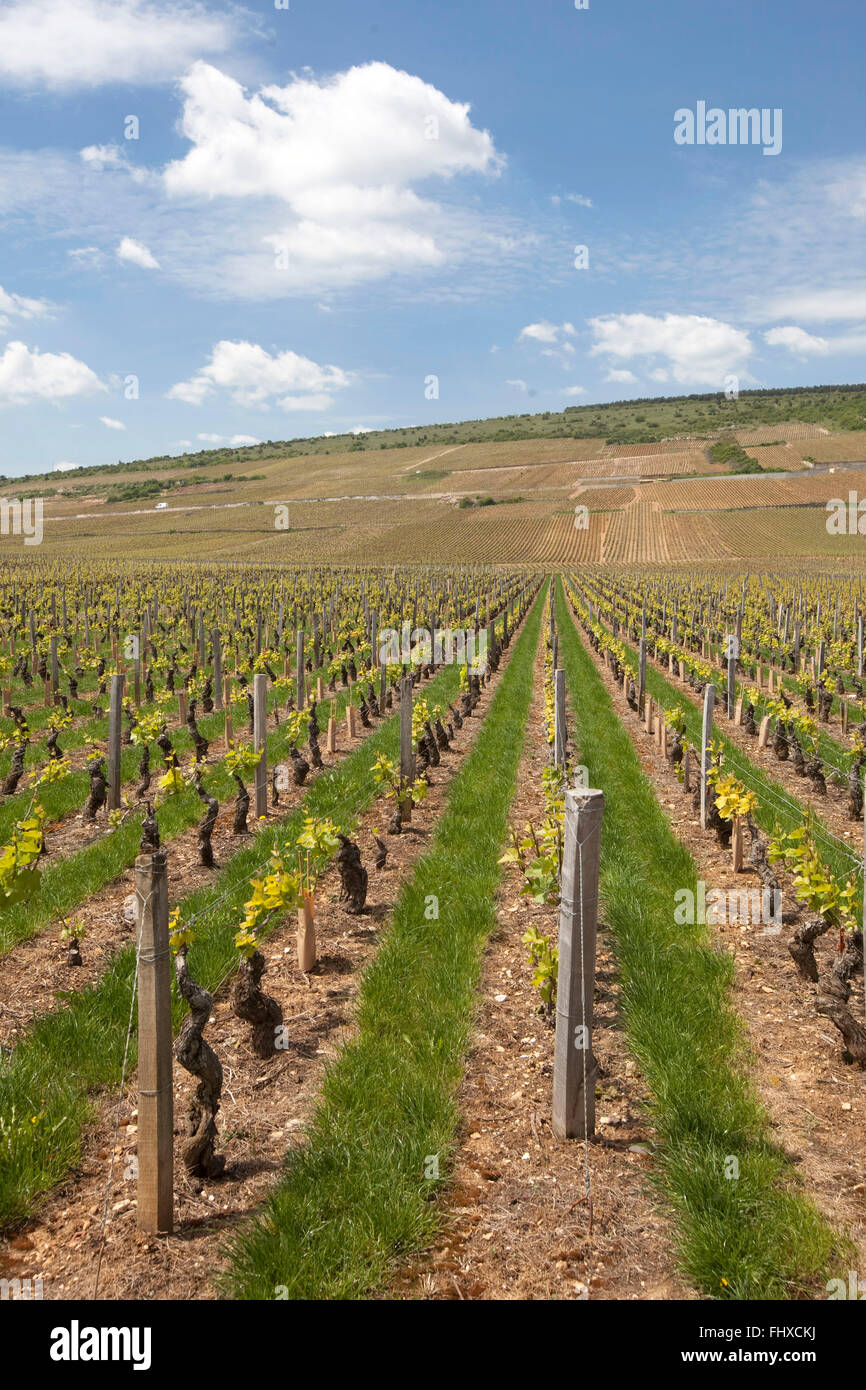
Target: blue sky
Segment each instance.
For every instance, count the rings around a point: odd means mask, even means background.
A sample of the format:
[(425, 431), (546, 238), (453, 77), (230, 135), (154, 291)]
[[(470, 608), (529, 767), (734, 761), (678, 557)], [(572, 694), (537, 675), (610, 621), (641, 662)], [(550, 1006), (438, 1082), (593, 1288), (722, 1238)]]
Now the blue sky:
[[(191, 0), (15, 0), (0, 5), (0, 471), (15, 473), (197, 449), (223, 441), (268, 439), (541, 410), (626, 397), (743, 387), (862, 381), (866, 328), (866, 146), (862, 73), (866, 11), (841, 0), (706, 4), (558, 0), (488, 3), (320, 0), (202, 6)], [(728, 143), (729, 111), (766, 110), (768, 125), (757, 143)], [(674, 134), (704, 102), (709, 143), (677, 143)]]

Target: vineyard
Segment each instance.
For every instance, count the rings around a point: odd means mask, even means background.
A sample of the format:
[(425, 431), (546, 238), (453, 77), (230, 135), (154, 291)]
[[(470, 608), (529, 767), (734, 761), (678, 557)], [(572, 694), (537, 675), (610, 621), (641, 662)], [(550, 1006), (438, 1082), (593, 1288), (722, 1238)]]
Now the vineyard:
[[(566, 529), (537, 543), (573, 556), (560, 572), (527, 566), (332, 566), (8, 563), (0, 576), (0, 1259), (7, 1284), (73, 1299), (620, 1298), (812, 1298), (866, 1249), (866, 1210), (857, 1156), (864, 1130), (863, 847), (866, 711), (863, 591), (849, 576), (653, 571), (686, 551), (658, 554), (660, 514), (643, 501), (606, 514), (605, 531)], [(581, 817), (592, 815), (596, 877), (575, 854)], [(610, 568), (611, 550), (636, 562), (630, 570)], [(572, 1056), (573, 1025), (592, 1041)]]

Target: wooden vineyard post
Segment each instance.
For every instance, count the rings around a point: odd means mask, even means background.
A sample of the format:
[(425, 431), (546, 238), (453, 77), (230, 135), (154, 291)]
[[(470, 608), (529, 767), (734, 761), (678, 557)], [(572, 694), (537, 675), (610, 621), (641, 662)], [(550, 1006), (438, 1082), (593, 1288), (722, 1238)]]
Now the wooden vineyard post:
[(168, 895), (165, 850), (158, 849), (152, 854), (139, 854), (135, 865), (138, 926), (138, 1037), (137, 1226), (150, 1234), (169, 1233), (173, 1230), (173, 1121), (171, 968), (169, 948)]
[(858, 661), (858, 678), (862, 678), (864, 674), (864, 618), (858, 616), (857, 631)]
[(759, 738), (758, 745), (759, 751), (766, 749), (768, 743), (771, 720), (771, 716), (767, 715), (761, 719), (759, 730)]
[(647, 655), (646, 638), (643, 634), (640, 640), (639, 655), (639, 674), (638, 697), (637, 703), (639, 716), (643, 710), (646, 693), (646, 661)]
[(737, 659), (733, 654), (729, 654), (727, 664), (727, 716), (729, 720), (733, 721), (734, 717), (736, 694), (736, 671)]
[(52, 697), (57, 695), (59, 688), (58, 639), (56, 635), (52, 635), (50, 639), (51, 683)]
[(221, 640), (219, 630), (215, 628), (211, 630), (211, 640), (213, 651), (213, 675), (214, 707), (216, 711), (221, 711), (223, 707), (222, 672), (222, 659)]
[(564, 669), (557, 669), (554, 676), (555, 684), (555, 714), (554, 761), (557, 768), (564, 769), (566, 760), (566, 697), (565, 674)]
[(400, 680), (400, 776), (402, 785), (405, 790), (400, 804), (402, 819), (407, 823), (411, 821), (412, 798), (410, 789), (415, 779), (415, 762), (412, 733), (413, 686), (411, 675)]
[(654, 702), (652, 697), (646, 696), (644, 716), (644, 723), (645, 731), (651, 735), (653, 731), (653, 716)]
[(230, 679), (227, 675), (223, 681), (223, 701), (225, 709), (225, 750), (227, 753), (230, 749), (230, 745), (233, 740), (233, 728), (231, 694), (231, 684)]
[(299, 628), (296, 641), (296, 708), (300, 711), (304, 709), (306, 704), (305, 689), (304, 648), (304, 630)]
[(742, 873), (743, 865), (743, 829), (741, 820), (739, 816), (734, 816), (732, 825), (731, 848), (733, 873)]
[(556, 1138), (590, 1138), (595, 1131), (595, 1081), (598, 1068), (592, 1053), (592, 1032), (601, 836), (605, 794), (600, 790), (566, 791), (565, 832), (558, 939), (559, 962), (556, 1014), (552, 1126)]
[(705, 689), (702, 728), (700, 778), (701, 776), (701, 828), (705, 830), (707, 826), (707, 797), (708, 789), (707, 776), (709, 768), (709, 744), (712, 738), (713, 716), (715, 701), (715, 688), (714, 684), (708, 684)]
[(336, 700), (332, 700), (328, 722), (327, 733), (327, 750), (330, 755), (336, 753)]
[(255, 771), (255, 815), (257, 820), (267, 813), (267, 765), (266, 742), (267, 720), (267, 676), (263, 674), (256, 674), (253, 681), (254, 719), (254, 750), (261, 755)]
[(108, 742), (108, 792), (107, 807), (109, 811), (120, 809), (121, 767), (121, 747), (122, 729), (121, 725), (122, 701), (124, 679), (121, 674), (114, 674), (111, 679)]

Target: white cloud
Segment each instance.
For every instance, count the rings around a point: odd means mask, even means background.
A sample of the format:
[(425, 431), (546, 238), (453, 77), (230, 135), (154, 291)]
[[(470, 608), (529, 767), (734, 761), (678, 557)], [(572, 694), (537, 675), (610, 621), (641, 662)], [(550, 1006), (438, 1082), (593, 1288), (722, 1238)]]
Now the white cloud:
[(526, 392), (528, 389), (527, 383), (521, 379), (508, 379), (506, 384), (522, 392)]
[(195, 0), (75, 0), (71, 5), (68, 0), (14, 0), (0, 11), (0, 76), (15, 86), (65, 89), (94, 87), (105, 84), (162, 83), (170, 81), (196, 59), (229, 51), (248, 19), (237, 7), (218, 12)]
[(77, 267), (95, 270), (100, 268), (104, 263), (106, 259), (105, 253), (95, 246), (86, 246), (68, 250), (67, 254)]
[(130, 262), (146, 269), (159, 269), (159, 263), (145, 245), (125, 235), (121, 240), (116, 249), (116, 255), (118, 259)]
[[(272, 293), (285, 293), (289, 288), (325, 289), (381, 276), (394, 271), (433, 268), (467, 252), (460, 216), (417, 194), (411, 185), (434, 178), (450, 181), (459, 173), (494, 174), (504, 165), (489, 134), (472, 126), (469, 105), (453, 101), (421, 79), (378, 61), (323, 79), (298, 75), (285, 87), (268, 86), (251, 95), (234, 79), (205, 62), (196, 62), (182, 80), (185, 104), (180, 128), (193, 148), (163, 171), (167, 192), (183, 199), (245, 199), (267, 208), (267, 222), (259, 233), (260, 252), (247, 249), (256, 236), (248, 214), (246, 246), (238, 255), (242, 278), (256, 255), (255, 275), (268, 277)], [(431, 120), (437, 122), (437, 139), (428, 138)], [(284, 209), (275, 216), (274, 203)]]
[(209, 443), (219, 446), (238, 447), (248, 445), (256, 445), (262, 442), (259, 438), (248, 435), (238, 434), (230, 436), (208, 433), (199, 433), (196, 437), (198, 441)]
[(565, 395), (573, 397), (586, 394), (586, 388), (579, 385), (574, 385), (563, 389)]
[(571, 322), (566, 322), (561, 325), (557, 325), (549, 321), (542, 320), (536, 323), (532, 323), (523, 328), (519, 335), (519, 339), (528, 339), (539, 342), (553, 344), (563, 344), (565, 337), (574, 336), (576, 330)]
[(614, 314), (588, 320), (595, 337), (592, 355), (605, 354), (625, 360), (641, 357), (665, 360), (650, 367), (648, 374), (653, 380), (664, 381), (671, 379), (680, 385), (697, 384), (722, 387), (725, 375), (736, 369), (742, 371), (753, 349), (747, 332), (707, 316), (668, 314), (661, 317), (639, 314)]
[(800, 357), (804, 357), (810, 354), (825, 354), (829, 349), (829, 344), (826, 339), (810, 334), (801, 328), (793, 325), (789, 325), (776, 328), (764, 333), (765, 340), (769, 346), (779, 346), (788, 348), (792, 353)]
[(127, 426), (121, 421), (108, 416), (99, 416), (100, 422), (107, 428), (112, 430), (125, 431)]
[(53, 465), (53, 471), (59, 471), (63, 472), (77, 469), (82, 466), (74, 462), (64, 461), (60, 461)]
[(68, 353), (40, 353), (38, 349), (31, 350), (23, 342), (15, 341), (7, 344), (0, 360), (0, 404), (23, 404), (36, 400), (58, 400), (107, 389), (91, 369)]
[(48, 301), (27, 298), (13, 292), (7, 292), (0, 285), (0, 331), (5, 331), (12, 319), (20, 319), (31, 320), (35, 318), (45, 318), (51, 316), (54, 306)]
[(779, 297), (766, 305), (766, 316), (776, 318), (784, 316), (810, 322), (850, 321), (866, 319), (866, 287), (853, 283), (850, 287), (841, 289), (796, 292)]
[(612, 383), (635, 383), (639, 379), (629, 369), (619, 369), (611, 368), (606, 374), (604, 381)]
[(353, 428), (350, 432), (354, 435), (359, 435), (374, 432), (372, 427), (367, 427), (359, 425)]
[(588, 208), (592, 208), (593, 204), (591, 199), (580, 194), (572, 194), (565, 194), (566, 201)]
[(333, 402), (329, 392), (349, 386), (353, 375), (333, 365), (321, 366), (310, 359), (288, 350), (272, 356), (261, 346), (244, 341), (236, 342), (223, 340), (215, 345), (209, 362), (190, 380), (176, 384), (166, 393), (169, 398), (197, 406), (218, 391), (226, 392), (237, 404), (267, 408), (273, 402), (286, 411), (327, 409)]

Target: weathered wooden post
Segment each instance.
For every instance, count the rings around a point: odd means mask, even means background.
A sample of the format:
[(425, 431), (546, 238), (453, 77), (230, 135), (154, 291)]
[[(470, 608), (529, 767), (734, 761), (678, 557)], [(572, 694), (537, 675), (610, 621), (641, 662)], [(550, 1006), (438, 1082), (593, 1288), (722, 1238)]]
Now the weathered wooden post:
[(173, 1119), (171, 969), (169, 943), (166, 852), (158, 847), (153, 853), (140, 853), (135, 864), (138, 929), (138, 1009), (137, 1226), (150, 1234), (171, 1233), (173, 1226)]
[(305, 685), (304, 630), (300, 627), (297, 632), (296, 645), (296, 707), (299, 711), (304, 709), (306, 704)]
[(109, 811), (120, 809), (121, 767), (121, 746), (122, 730), (121, 723), (124, 677), (120, 674), (114, 674), (111, 679), (108, 742), (108, 795), (107, 806)]
[(595, 1083), (598, 1067), (592, 1053), (592, 1030), (601, 838), (604, 803), (602, 790), (566, 791), (565, 832), (558, 939), (559, 959), (556, 1013), (552, 1127), (557, 1138), (589, 1138), (595, 1130)]
[(58, 648), (58, 639), (56, 635), (52, 635), (50, 639), (51, 681), (52, 696), (56, 695), (59, 690), (59, 671)]
[(411, 676), (402, 677), (400, 684), (400, 776), (404, 792), (400, 805), (402, 820), (408, 823), (411, 819), (412, 799), (410, 790), (415, 778), (415, 759), (412, 734), (413, 685)]
[(215, 627), (211, 632), (211, 641), (213, 652), (213, 675), (214, 707), (216, 711), (221, 711), (223, 707), (222, 674), (222, 660), (221, 639), (219, 630)]
[(256, 674), (253, 681), (254, 719), (254, 751), (260, 752), (261, 756), (255, 770), (255, 819), (267, 815), (267, 766), (266, 743), (267, 719), (267, 676), (263, 674)]
[(637, 706), (638, 706), (638, 714), (642, 713), (646, 689), (646, 667), (647, 653), (646, 638), (643, 634), (640, 639), (639, 654), (639, 680)]
[(557, 768), (564, 769), (566, 760), (567, 733), (566, 720), (566, 692), (565, 673), (564, 669), (557, 669), (554, 674), (555, 710), (554, 762)]
[(700, 773), (701, 779), (701, 828), (705, 830), (707, 826), (707, 795), (708, 789), (707, 776), (709, 768), (709, 746), (712, 736), (714, 707), (715, 703), (715, 687), (712, 683), (705, 686), (702, 728)]

